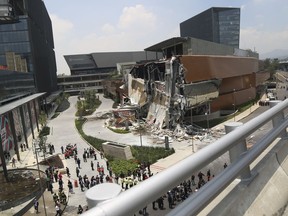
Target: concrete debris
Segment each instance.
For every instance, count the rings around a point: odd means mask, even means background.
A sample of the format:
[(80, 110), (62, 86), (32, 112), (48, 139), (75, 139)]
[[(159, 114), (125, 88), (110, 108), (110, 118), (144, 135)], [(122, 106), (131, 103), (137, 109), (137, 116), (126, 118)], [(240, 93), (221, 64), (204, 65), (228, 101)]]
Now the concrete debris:
[(95, 118), (98, 119), (107, 119), (112, 117), (113, 116), (112, 112), (99, 112), (95, 113)]

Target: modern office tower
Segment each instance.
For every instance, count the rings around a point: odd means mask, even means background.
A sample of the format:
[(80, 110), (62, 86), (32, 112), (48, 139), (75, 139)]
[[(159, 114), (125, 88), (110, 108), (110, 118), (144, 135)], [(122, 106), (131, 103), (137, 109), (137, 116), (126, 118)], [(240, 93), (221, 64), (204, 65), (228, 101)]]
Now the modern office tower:
[[(51, 21), (43, 1), (41, 0), (0, 0), (0, 10), (2, 10), (0, 14), (0, 65), (7, 66), (7, 70), (23, 72), (27, 71), (29, 73), (33, 74), (35, 81), (36, 91), (50, 93), (57, 90), (57, 82), (56, 65), (54, 49), (54, 45)], [(5, 8), (8, 9), (5, 13)]]
[(192, 37), (213, 42), (227, 45), (231, 46), (235, 48), (239, 48), (240, 21), (240, 8), (231, 8), (213, 7), (181, 23), (180, 24), (180, 33), (181, 37)]

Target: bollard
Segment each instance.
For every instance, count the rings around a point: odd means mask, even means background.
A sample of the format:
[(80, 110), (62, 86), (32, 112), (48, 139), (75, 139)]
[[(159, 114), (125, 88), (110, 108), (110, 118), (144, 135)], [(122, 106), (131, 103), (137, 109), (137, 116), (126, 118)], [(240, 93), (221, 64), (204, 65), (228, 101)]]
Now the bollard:
[(76, 180), (74, 180), (74, 187), (77, 188), (78, 186), (78, 181)]
[[(247, 152), (247, 148), (246, 141), (245, 139), (238, 143), (229, 150), (230, 162), (232, 163), (239, 159), (239, 158), (243, 153)], [(239, 122), (229, 122), (225, 124), (225, 131), (227, 135), (230, 132), (243, 125), (243, 123)], [(241, 180), (249, 179), (251, 177), (251, 173), (249, 165), (247, 168), (243, 169), (243, 170), (240, 175), (241, 175)]]
[(168, 136), (165, 136), (165, 149), (168, 150), (169, 150), (169, 141)]
[[(280, 125), (284, 119), (284, 114), (285, 113), (281, 112), (279, 113), (273, 117), (272, 121), (273, 127), (276, 127)], [(275, 100), (273, 101), (269, 101), (270, 108), (274, 107), (275, 106), (281, 102), (280, 100)], [(287, 135), (287, 133), (285, 129), (283, 132), (281, 132), (279, 136), (282, 137), (286, 137)]]

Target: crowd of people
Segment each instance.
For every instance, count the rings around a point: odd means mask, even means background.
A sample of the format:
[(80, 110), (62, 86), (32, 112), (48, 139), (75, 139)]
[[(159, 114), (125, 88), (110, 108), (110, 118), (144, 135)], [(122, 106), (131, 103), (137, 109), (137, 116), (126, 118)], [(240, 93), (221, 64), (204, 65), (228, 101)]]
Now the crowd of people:
[[(77, 179), (71, 179), (71, 168), (66, 167), (64, 172), (52, 166), (50, 166), (45, 170), (47, 181), (46, 180), (48, 190), (52, 194), (55, 205), (55, 210), (57, 215), (61, 215), (61, 205), (65, 206), (67, 203), (67, 193), (72, 194), (74, 193), (74, 188), (79, 185), (79, 189), (83, 192), (96, 185), (106, 182), (113, 182), (121, 185), (123, 191), (127, 190), (132, 187), (149, 178), (154, 175), (153, 174), (150, 169), (150, 163), (142, 163), (134, 170), (130, 171), (129, 169), (127, 173), (120, 172), (119, 176), (114, 174), (109, 164), (109, 161), (104, 158), (104, 152), (99, 152), (98, 154), (102, 160), (100, 165), (95, 149), (91, 147), (83, 150), (82, 159), (80, 159), (76, 144), (72, 156), (66, 159), (74, 159), (75, 163), (75, 172)], [(205, 176), (200, 170), (197, 175), (193, 175), (188, 179), (161, 196), (159, 198), (152, 202), (152, 210), (164, 210), (166, 205), (171, 209), (175, 207), (180, 202), (184, 201), (191, 194), (198, 191), (202, 186), (214, 177), (211, 173), (210, 169), (208, 169)], [(91, 165), (91, 172), (89, 172), (90, 176), (86, 173), (81, 173), (82, 167)], [(87, 206), (83, 206), (79, 205), (77, 211), (80, 215), (84, 210), (87, 210)], [(147, 214), (147, 206), (146, 206), (138, 212), (143, 215)], [(63, 175), (67, 177), (67, 186), (66, 188), (63, 179)], [(53, 189), (53, 183), (58, 183), (57, 191)], [(63, 155), (66, 151), (61, 147)], [(224, 168), (226, 168), (228, 164), (224, 163)], [(84, 164), (80, 164), (82, 160)], [(94, 170), (94, 163), (96, 168)], [(73, 186), (73, 180), (74, 182), (74, 187)]]

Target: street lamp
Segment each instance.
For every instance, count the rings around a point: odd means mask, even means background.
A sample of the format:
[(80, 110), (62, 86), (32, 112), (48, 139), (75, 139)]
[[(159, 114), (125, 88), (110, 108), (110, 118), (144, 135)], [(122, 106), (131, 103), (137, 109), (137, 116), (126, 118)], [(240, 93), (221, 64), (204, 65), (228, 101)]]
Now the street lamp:
[(137, 111), (136, 110), (137, 114), (138, 127), (140, 138), (140, 144), (142, 148), (142, 126), (140, 124), (140, 106)]
[(235, 121), (235, 117), (236, 113), (234, 112), (236, 112), (236, 108), (234, 107), (236, 107), (235, 100), (235, 89), (233, 89), (233, 99), (234, 113), (234, 123)]
[(210, 112), (210, 108), (208, 104), (208, 100), (206, 96), (206, 112), (205, 112), (207, 124), (208, 135), (209, 134), (209, 130), (210, 126), (209, 128), (209, 122), (208, 115)]
[(37, 140), (34, 139), (33, 142), (33, 144), (35, 152), (36, 159), (37, 165), (38, 174), (40, 186), (40, 189), (42, 194), (43, 204), (44, 208), (45, 216), (47, 216), (46, 207), (45, 201), (43, 188), (41, 179), (41, 175), (39, 165), (38, 156), (36, 148), (36, 144)]
[(193, 110), (191, 105), (191, 124), (192, 136), (191, 134), (192, 140), (192, 151), (194, 154), (195, 150), (194, 145), (194, 141), (193, 136), (194, 138), (193, 133)]

